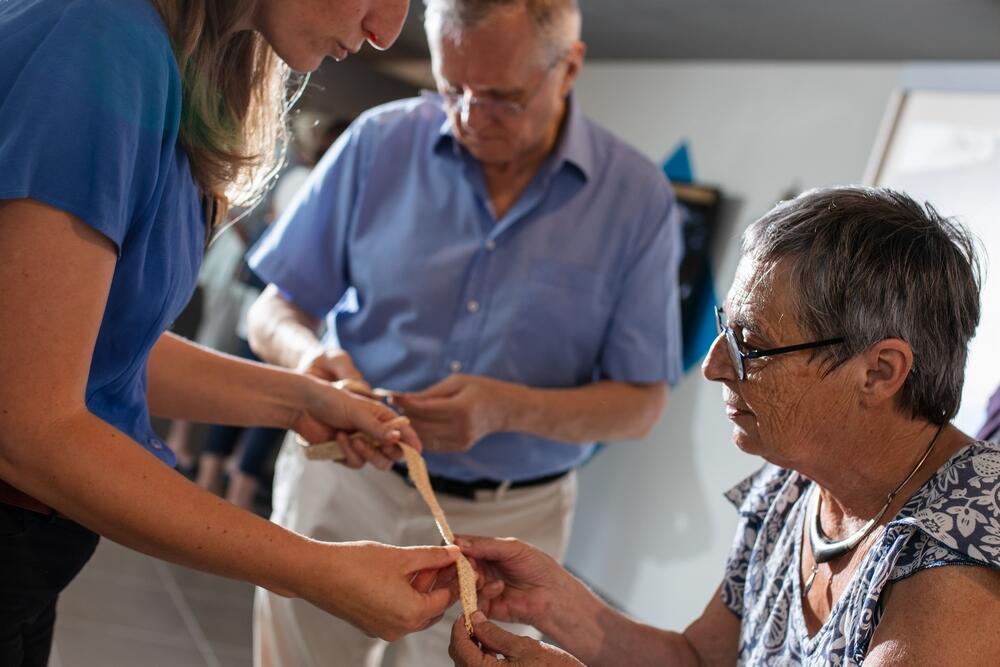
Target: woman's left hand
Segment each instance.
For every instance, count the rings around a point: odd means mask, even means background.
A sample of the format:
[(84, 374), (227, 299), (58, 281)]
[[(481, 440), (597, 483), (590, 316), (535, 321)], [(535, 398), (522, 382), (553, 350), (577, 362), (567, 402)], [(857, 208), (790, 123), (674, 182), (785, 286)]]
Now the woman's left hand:
[[(457, 667), (584, 667), (582, 663), (568, 653), (551, 645), (526, 637), (515, 635), (506, 631), (487, 620), (481, 612), (477, 612), (472, 616), (475, 638), (470, 638), (466, 630), (463, 619), (460, 617), (453, 626), (449, 654)], [(504, 661), (499, 660), (495, 654), (503, 655)]]
[[(302, 375), (306, 390), (302, 403), (290, 427), (307, 441), (313, 443), (338, 440), (345, 455), (344, 464), (354, 468), (362, 467), (367, 461), (381, 469), (390, 468), (392, 461), (402, 458), (402, 449), (396, 444), (402, 441), (420, 451), (422, 446), (418, 436), (411, 426), (407, 423), (388, 426), (389, 421), (398, 420), (400, 415), (384, 404), (338, 388), (327, 382), (308, 376)], [(349, 438), (356, 433), (365, 434), (369, 438)]]

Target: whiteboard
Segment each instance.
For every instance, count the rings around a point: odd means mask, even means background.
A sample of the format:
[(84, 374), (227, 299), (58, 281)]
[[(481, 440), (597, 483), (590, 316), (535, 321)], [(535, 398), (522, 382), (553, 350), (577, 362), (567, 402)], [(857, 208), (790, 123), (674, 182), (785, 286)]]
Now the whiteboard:
[(979, 329), (970, 344), (962, 402), (954, 423), (966, 433), (975, 434), (984, 421), (987, 400), (1000, 383), (1000, 277), (994, 269), (1000, 256), (1000, 92), (972, 92), (925, 90), (908, 90), (897, 95), (891, 106), (880, 143), (877, 147), (868, 180), (873, 184), (903, 191), (920, 201), (929, 201), (944, 215), (957, 217), (979, 240), (983, 272), (982, 307)]

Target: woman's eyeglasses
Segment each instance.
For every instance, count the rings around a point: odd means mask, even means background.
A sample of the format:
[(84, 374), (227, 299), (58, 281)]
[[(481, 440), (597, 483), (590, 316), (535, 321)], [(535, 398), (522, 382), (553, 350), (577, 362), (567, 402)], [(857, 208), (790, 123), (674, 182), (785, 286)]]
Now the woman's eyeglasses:
[(734, 331), (729, 327), (724, 310), (720, 307), (716, 307), (716, 318), (719, 335), (724, 335), (730, 356), (739, 381), (745, 380), (746, 375), (745, 360), (754, 359), (827, 346), (844, 342), (844, 337), (833, 338), (764, 350), (751, 350), (744, 352)]

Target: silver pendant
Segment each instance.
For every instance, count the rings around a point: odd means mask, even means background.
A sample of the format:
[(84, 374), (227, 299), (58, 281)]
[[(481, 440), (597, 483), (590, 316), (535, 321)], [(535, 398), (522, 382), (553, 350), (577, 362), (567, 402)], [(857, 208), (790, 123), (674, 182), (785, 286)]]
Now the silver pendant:
[(803, 598), (807, 596), (816, 578), (818, 571), (818, 564), (813, 567), (811, 572), (804, 584), (802, 594)]

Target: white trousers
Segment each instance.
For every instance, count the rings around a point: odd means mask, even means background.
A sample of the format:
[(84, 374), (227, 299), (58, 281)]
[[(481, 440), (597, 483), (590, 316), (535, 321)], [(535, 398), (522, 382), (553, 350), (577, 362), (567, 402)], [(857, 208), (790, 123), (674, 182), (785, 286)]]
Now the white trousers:
[[(416, 490), (395, 473), (367, 467), (355, 471), (331, 462), (306, 460), (290, 437), (285, 440), (276, 465), (272, 521), (303, 534), (325, 541), (373, 540), (399, 546), (436, 545), (442, 541), (431, 516)], [(411, 634), (392, 644), (368, 637), (354, 627), (301, 600), (285, 598), (257, 588), (254, 607), (254, 665), (262, 667), (451, 667), (447, 651), (452, 625), (461, 611), (456, 603), (440, 622), (420, 633)], [(562, 562), (567, 547), (576, 497), (576, 474), (571, 474), (547, 484), (498, 492), (482, 491), (475, 501), (441, 494), (437, 497), (455, 533), (519, 538), (540, 548)], [(527, 627), (513, 627), (520, 634), (533, 634)]]

